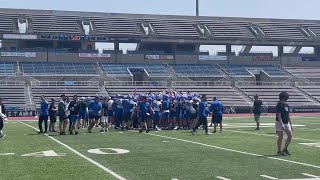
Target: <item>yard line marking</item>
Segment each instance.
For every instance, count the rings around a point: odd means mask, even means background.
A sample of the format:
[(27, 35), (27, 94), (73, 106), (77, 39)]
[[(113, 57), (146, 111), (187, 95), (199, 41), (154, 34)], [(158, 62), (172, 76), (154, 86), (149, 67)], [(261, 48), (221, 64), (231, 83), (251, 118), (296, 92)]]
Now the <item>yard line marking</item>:
[(232, 180), (221, 176), (216, 176), (217, 179), (226, 180)]
[[(110, 169), (97, 162), (90, 158), (82, 154), (76, 150), (67, 145), (52, 137), (46, 134), (44, 134), (44, 135), (61, 145), (73, 152), (77, 155), (88, 161), (94, 165), (98, 167), (111, 175), (120, 180), (126, 180), (125, 178), (116, 173)], [(25, 125), (33, 129), (38, 130), (38, 129), (30, 125), (20, 121), (20, 123)]]
[[(228, 129), (224, 131), (236, 132), (237, 133), (248, 134), (262, 136), (274, 137), (278, 137), (276, 135), (262, 134), (257, 133), (253, 133), (241, 131), (231, 130)], [(293, 137), (293, 139), (301, 140), (305, 141), (316, 142), (320, 141), (320, 140), (314, 140), (310, 139), (298, 138)]]
[[(193, 141), (186, 140), (172, 137), (159, 135), (150, 133), (146, 133), (146, 135), (154, 136), (158, 137), (167, 138), (165, 139), (170, 139), (178, 141), (190, 143), (213, 148), (227, 151), (232, 152), (234, 152), (242, 154), (254, 156), (259, 157), (265, 157), (265, 158), (274, 160), (286, 162), (294, 164), (298, 164), (299, 165), (311, 167), (315, 168), (320, 169), (320, 166), (316, 165), (294, 161), (278, 158), (261, 155), (258, 154), (241, 151), (225, 148), (217, 146), (201, 143)], [(130, 132), (134, 132), (138, 133), (138, 131), (132, 131)]]
[(0, 153), (0, 156), (4, 156), (15, 155), (15, 153)]
[(318, 178), (320, 176), (316, 176), (311, 174), (305, 173), (301, 173), (301, 174), (309, 177)]
[(174, 180), (178, 180), (180, 179), (174, 178), (171, 179)]
[(279, 179), (271, 176), (264, 175), (260, 175), (260, 176), (268, 179), (276, 180)]

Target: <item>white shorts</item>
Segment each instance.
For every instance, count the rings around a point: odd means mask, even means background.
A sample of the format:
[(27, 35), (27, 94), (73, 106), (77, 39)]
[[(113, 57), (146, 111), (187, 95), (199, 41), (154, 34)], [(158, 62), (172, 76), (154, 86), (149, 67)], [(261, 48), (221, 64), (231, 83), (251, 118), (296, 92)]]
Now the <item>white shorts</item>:
[(102, 116), (101, 119), (101, 123), (108, 123), (108, 117), (106, 116)]
[[(285, 130), (283, 130), (280, 122), (276, 121), (275, 123), (275, 127), (277, 132), (282, 132)], [(284, 129), (287, 130), (291, 131), (291, 126), (289, 122), (288, 124), (284, 124)]]

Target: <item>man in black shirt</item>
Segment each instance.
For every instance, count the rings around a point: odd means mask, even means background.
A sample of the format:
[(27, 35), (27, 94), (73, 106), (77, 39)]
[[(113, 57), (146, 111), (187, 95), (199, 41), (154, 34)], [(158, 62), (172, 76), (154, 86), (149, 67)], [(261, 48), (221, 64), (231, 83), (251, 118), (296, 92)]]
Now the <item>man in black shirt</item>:
[[(291, 121), (289, 113), (289, 105), (285, 102), (288, 100), (289, 96), (290, 95), (286, 92), (281, 92), (279, 95), (279, 102), (277, 103), (276, 110), (276, 122), (275, 124), (276, 130), (278, 137), (277, 144), (278, 150), (277, 154), (280, 155), (290, 155), (289, 150), (288, 152), (288, 147), (291, 142), (292, 138), (292, 130), (293, 130)], [(283, 132), (285, 132), (287, 135), (287, 139), (285, 145), (285, 146), (282, 151)]]
[(261, 112), (262, 104), (263, 104), (261, 100), (260, 101), (259, 97), (257, 93), (254, 97), (254, 103), (252, 109), (253, 107), (254, 119), (256, 123), (256, 130), (259, 130), (260, 128), (260, 120)]
[(70, 122), (71, 128), (70, 126), (70, 131), (69, 131), (71, 135), (76, 134), (74, 135), (78, 135), (78, 132), (76, 130), (76, 126), (75, 128), (78, 118), (79, 110), (78, 99), (77, 95), (74, 95), (73, 100), (74, 101), (71, 101), (68, 107), (68, 109), (70, 112)]
[(0, 138), (4, 137), (3, 130), (4, 125), (4, 121), (5, 121), (7, 120), (7, 116), (4, 114), (6, 114), (5, 107), (2, 101), (4, 99), (0, 98)]
[(49, 132), (56, 132), (55, 129), (56, 118), (58, 109), (57, 108), (55, 104), (55, 99), (52, 98), (51, 101), (51, 103), (49, 107), (50, 125), (49, 123)]

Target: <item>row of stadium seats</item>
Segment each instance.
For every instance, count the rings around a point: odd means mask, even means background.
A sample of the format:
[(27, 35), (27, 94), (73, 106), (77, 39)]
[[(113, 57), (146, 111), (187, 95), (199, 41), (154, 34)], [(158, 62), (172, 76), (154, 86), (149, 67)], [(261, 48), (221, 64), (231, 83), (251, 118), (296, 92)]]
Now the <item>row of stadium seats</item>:
[(230, 75), (231, 76), (251, 76), (250, 72), (249, 71), (261, 70), (271, 76), (287, 76), (287, 74), (280, 68), (276, 66), (258, 65), (236, 65), (222, 65), (222, 66), (226, 73)]
[(147, 35), (146, 29), (150, 30), (154, 36), (188, 38), (198, 38), (203, 37), (204, 30), (212, 34), (212, 38), (223, 39), (252, 39), (260, 35), (264, 36), (268, 38), (278, 40), (282, 39), (303, 40), (308, 39), (302, 32), (299, 27), (307, 29), (316, 35), (320, 35), (320, 24), (316, 23), (302, 22), (287, 22), (283, 20), (265, 21), (261, 21), (245, 19), (241, 20), (237, 19), (223, 18), (192, 18), (172, 16), (166, 16), (166, 18), (151, 15), (139, 16), (133, 16), (129, 14), (125, 15), (108, 14), (98, 13), (100, 15), (84, 13), (74, 13), (59, 11), (46, 11), (46, 12), (34, 10), (22, 11), (24, 10), (12, 10), (12, 13), (8, 13), (0, 12), (0, 33), (15, 33), (16, 29), (13, 24), (17, 22), (19, 17), (25, 17), (28, 21), (28, 27), (29, 33), (42, 34), (85, 34), (84, 29), (82, 26), (82, 20), (92, 28), (93, 32), (99, 35), (114, 36), (119, 36), (142, 37)]
[(25, 87), (23, 83), (19, 84), (17, 84), (10, 86), (8, 86), (0, 85), (0, 97), (4, 98), (3, 99), (4, 104), (9, 107), (24, 107), (26, 104)]
[[(56, 63), (48, 62), (22, 62), (21, 65), (21, 69), (24, 74), (30, 76), (50, 76), (55, 75), (59, 76), (64, 75), (95, 76), (97, 75), (97, 65), (93, 63), (68, 63), (54, 62)], [(170, 77), (172, 76), (165, 65), (159, 64), (99, 64), (104, 73), (110, 75), (119, 77), (124, 76), (130, 76), (130, 72), (139, 71), (139, 70), (146, 71), (150, 77)], [(179, 65), (170, 65), (175, 73), (179, 77), (217, 77), (222, 76), (219, 70), (215, 66), (209, 65), (181, 64)], [(248, 65), (244, 66), (240, 65), (222, 65), (222, 67), (227, 74), (231, 76), (251, 76), (249, 70), (262, 70), (271, 76), (288, 76), (280, 67), (274, 66), (262, 66)], [(0, 63), (0, 76), (11, 76), (15, 74), (15, 65), (12, 63)], [(316, 76), (320, 74), (320, 70), (309, 68), (313, 71), (309, 71), (302, 69), (291, 69), (291, 72), (297, 72), (301, 71), (309, 74), (300, 74), (309, 77), (310, 73), (314, 71), (319, 73), (319, 74), (315, 74)]]

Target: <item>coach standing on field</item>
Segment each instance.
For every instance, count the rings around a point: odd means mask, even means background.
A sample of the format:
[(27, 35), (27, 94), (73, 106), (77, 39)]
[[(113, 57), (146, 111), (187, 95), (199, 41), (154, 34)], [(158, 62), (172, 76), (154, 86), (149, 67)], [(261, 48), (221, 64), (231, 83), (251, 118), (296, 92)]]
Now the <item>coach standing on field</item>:
[(4, 121), (7, 121), (7, 116), (4, 114), (6, 114), (5, 107), (2, 101), (4, 99), (0, 98), (0, 138), (4, 137), (3, 129), (4, 125)]

